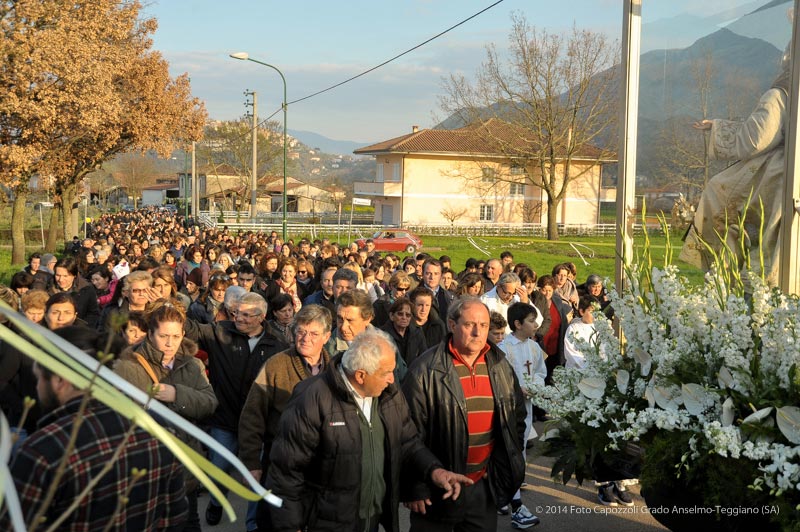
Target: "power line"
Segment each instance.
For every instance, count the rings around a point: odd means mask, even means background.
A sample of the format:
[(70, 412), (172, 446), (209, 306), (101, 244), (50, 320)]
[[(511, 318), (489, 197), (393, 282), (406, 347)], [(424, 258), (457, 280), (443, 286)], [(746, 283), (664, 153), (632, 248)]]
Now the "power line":
[(287, 103), (294, 104), (303, 101), (341, 86), (382, 67), (411, 52), (425, 45), (467, 22), (503, 2), (505, 0), (499, 0), (478, 12), (452, 26), (434, 36), (415, 46), (377, 65), (341, 82), (335, 84), (329, 87), (293, 101)]

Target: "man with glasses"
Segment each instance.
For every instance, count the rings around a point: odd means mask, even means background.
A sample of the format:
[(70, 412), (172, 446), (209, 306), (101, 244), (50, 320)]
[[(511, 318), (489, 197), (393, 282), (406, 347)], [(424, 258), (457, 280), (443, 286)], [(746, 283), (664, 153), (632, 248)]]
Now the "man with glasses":
[[(208, 353), (209, 378), (219, 402), (217, 409), (208, 422), (210, 426), (209, 434), (236, 455), (238, 448), (238, 428), (239, 420), (247, 395), (258, 372), (268, 358), (288, 347), (269, 332), (266, 326), (267, 302), (257, 293), (247, 292), (240, 297), (234, 320), (221, 321), (214, 324), (201, 324), (187, 318), (185, 327), (186, 337), (198, 342), (199, 346)], [(222, 506), (212, 497), (206, 510), (206, 522), (210, 525), (218, 525), (222, 516)], [(212, 463), (225, 470), (229, 470), (230, 466), (223, 457), (212, 451), (210, 458)]]
[[(535, 310), (536, 322), (537, 328), (540, 327), (543, 321), (543, 317), (541, 313), (530, 300), (526, 289), (522, 284), (518, 275), (512, 272), (507, 272), (500, 275), (494, 287), (482, 295), (480, 299), (490, 310), (497, 312), (506, 318), (509, 307), (513, 304), (519, 302), (531, 305)], [(506, 335), (511, 334), (511, 328), (507, 323), (506, 330)]]
[[(239, 422), (239, 457), (256, 479), (260, 479), (269, 466), (269, 456), (272, 444), (278, 431), (280, 418), (296, 385), (304, 380), (320, 373), (329, 363), (330, 358), (324, 347), (331, 334), (331, 313), (321, 305), (306, 305), (296, 314), (293, 326), (294, 346), (269, 358), (259, 372), (249, 391)], [(248, 515), (255, 511), (256, 503), (248, 503)], [(247, 522), (248, 531), (255, 529), (255, 523)]]

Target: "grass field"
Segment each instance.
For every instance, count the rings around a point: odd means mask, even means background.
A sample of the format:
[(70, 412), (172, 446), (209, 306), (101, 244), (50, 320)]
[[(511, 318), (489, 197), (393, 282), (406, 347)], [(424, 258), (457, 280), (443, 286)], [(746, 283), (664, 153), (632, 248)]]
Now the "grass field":
[[(544, 239), (517, 237), (500, 237), (474, 238), (473, 240), (487, 255), (475, 247), (464, 237), (451, 237), (420, 235), (424, 242), (423, 250), (436, 257), (447, 254), (451, 257), (453, 267), (457, 272), (461, 271), (466, 260), (471, 257), (477, 258), (498, 257), (503, 250), (512, 251), (516, 262), (524, 262), (540, 275), (549, 273), (556, 264), (567, 261), (575, 263), (578, 268), (578, 283), (583, 282), (588, 274), (595, 273), (613, 280), (615, 257), (615, 237), (564, 237), (558, 241), (549, 241)], [(0, 251), (0, 283), (8, 284), (11, 276), (25, 265), (10, 265), (10, 246), (1, 246)], [(677, 247), (673, 248), (674, 262), (691, 282), (698, 284), (702, 282), (703, 272), (677, 260), (681, 242), (673, 238), (672, 245)], [(667, 240), (663, 235), (651, 236), (650, 247), (655, 265), (663, 265)], [(644, 246), (644, 237), (638, 237), (635, 242), (635, 252), (642, 253)], [(297, 240), (307, 235), (291, 235)], [(38, 250), (35, 245), (30, 251)]]

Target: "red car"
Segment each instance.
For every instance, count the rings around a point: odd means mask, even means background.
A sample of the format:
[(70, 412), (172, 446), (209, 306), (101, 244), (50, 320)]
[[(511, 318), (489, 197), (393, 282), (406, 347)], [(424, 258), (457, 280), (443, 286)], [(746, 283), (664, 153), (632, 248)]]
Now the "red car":
[[(391, 228), (378, 231), (371, 237), (375, 245), (375, 251), (384, 252), (403, 252), (412, 254), (422, 247), (423, 243), (421, 239), (406, 229), (398, 228)], [(360, 249), (365, 248), (366, 244), (366, 239), (359, 239), (355, 241)]]

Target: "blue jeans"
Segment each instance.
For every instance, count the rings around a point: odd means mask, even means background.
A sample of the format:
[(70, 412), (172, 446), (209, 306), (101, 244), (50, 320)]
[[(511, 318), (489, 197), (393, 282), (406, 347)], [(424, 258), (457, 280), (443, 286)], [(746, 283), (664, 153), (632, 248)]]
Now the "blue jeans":
[[(236, 433), (212, 426), (209, 433), (212, 437), (235, 455), (238, 453), (238, 437)], [(210, 461), (225, 472), (230, 473), (232, 467), (227, 460), (214, 450), (210, 450)], [(248, 502), (246, 520), (246, 526), (248, 531), (257, 529), (256, 516), (256, 507), (257, 503), (252, 502)], [(210, 503), (220, 507), (222, 505), (210, 494)], [(222, 486), (218, 486), (224, 495), (228, 491)]]
[[(223, 429), (215, 427), (211, 427), (209, 434), (210, 436), (233, 454), (236, 455), (238, 451), (238, 438), (236, 433)], [(212, 449), (210, 449), (210, 461), (216, 466), (227, 473), (230, 473), (232, 467), (227, 460), (220, 454)], [(220, 507), (221, 505), (214, 496), (210, 494), (210, 503)], [(223, 495), (227, 494), (227, 489), (220, 485), (218, 485)]]

